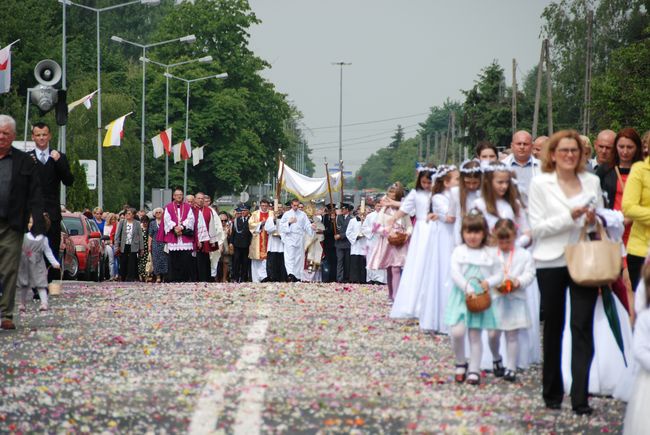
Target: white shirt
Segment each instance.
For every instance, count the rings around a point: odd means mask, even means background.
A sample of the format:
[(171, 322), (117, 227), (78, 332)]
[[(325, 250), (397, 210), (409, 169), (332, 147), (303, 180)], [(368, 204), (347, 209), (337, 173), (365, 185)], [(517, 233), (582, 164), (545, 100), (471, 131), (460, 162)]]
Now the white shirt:
[(284, 252), (284, 244), (279, 234), (275, 234), (278, 229), (278, 225), (276, 225), (275, 219), (271, 218), (266, 220), (264, 228), (267, 233), (269, 234), (267, 252), (281, 253)]
[(44, 164), (46, 164), (49, 157), (50, 152), (49, 147), (44, 150), (41, 150), (37, 148), (35, 149), (37, 158), (40, 161)]
[[(279, 230), (283, 241), (286, 245), (296, 247), (303, 246), (305, 234), (312, 236), (313, 232), (310, 221), (305, 213), (299, 210), (290, 210), (285, 212), (280, 221)], [(289, 224), (289, 218), (296, 217), (296, 222)]]
[(350, 241), (351, 247), (350, 255), (356, 255), (365, 256), (367, 253), (367, 240), (363, 234), (362, 229), (362, 223), (355, 218), (352, 218), (349, 223), (346, 232), (346, 238)]

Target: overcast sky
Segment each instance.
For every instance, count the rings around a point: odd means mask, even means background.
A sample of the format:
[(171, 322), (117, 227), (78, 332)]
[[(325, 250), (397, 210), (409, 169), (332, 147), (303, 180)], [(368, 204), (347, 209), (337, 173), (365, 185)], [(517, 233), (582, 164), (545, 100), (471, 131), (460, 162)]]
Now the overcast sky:
[[(549, 0), (252, 0), (248, 1), (262, 23), (251, 28), (250, 48), (273, 66), (262, 74), (293, 102), (304, 115), (303, 126), (319, 176), (324, 174), (324, 157), (331, 163), (338, 161), (339, 67), (330, 64), (339, 61), (351, 62), (343, 70), (343, 157), (345, 168), (356, 171), (371, 154), (388, 144), (397, 124), (403, 125), (407, 137), (413, 137), (431, 106), (441, 105), (447, 98), (462, 100), (461, 89), (471, 89), (480, 70), (495, 59), (506, 69), (506, 82), (511, 83), (512, 58), (518, 59), (518, 80), (539, 61), (541, 14)], [(391, 118), (402, 118), (379, 122)]]

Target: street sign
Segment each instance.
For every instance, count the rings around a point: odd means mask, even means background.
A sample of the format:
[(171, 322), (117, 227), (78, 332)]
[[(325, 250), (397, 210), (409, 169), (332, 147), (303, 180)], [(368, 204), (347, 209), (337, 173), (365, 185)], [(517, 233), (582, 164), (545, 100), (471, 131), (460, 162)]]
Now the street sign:
[(97, 170), (97, 164), (96, 160), (79, 160), (80, 165), (82, 166), (86, 174), (86, 179), (87, 185), (89, 190), (96, 190)]

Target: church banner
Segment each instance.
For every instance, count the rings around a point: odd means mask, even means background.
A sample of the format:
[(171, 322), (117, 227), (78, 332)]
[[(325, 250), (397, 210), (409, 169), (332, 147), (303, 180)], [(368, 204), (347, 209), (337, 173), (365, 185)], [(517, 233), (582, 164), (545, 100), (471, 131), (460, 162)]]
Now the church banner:
[[(281, 178), (281, 184), (282, 188), (291, 193), (302, 200), (310, 200), (325, 197), (328, 193), (327, 177), (315, 178), (308, 177), (299, 173), (283, 163), (279, 163), (278, 178)], [(339, 192), (341, 185), (341, 171), (330, 174), (330, 184), (332, 192)]]

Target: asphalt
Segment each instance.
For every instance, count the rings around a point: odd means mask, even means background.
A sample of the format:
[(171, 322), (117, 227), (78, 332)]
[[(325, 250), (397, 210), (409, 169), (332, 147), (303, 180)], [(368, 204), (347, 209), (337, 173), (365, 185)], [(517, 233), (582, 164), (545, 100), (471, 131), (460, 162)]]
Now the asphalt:
[(415, 321), (388, 320), (389, 305), (384, 287), (361, 285), (311, 284), (165, 284), (65, 282), (63, 294), (52, 298), (50, 312), (41, 315), (35, 302), (26, 314), (16, 316), (17, 331), (0, 331), (0, 433), (290, 433), (620, 433), (625, 404), (610, 398), (591, 398), (595, 413), (590, 417), (577, 417), (572, 413), (567, 399), (561, 412), (545, 410), (541, 397), (541, 368), (534, 367), (519, 375), (518, 383), (510, 384), (484, 372), (481, 387), (454, 384), (452, 354), (447, 336), (422, 334)]

